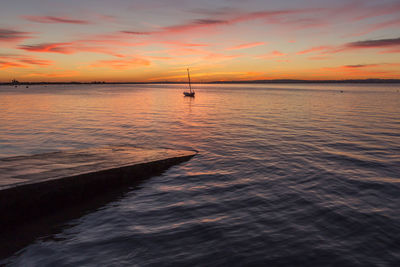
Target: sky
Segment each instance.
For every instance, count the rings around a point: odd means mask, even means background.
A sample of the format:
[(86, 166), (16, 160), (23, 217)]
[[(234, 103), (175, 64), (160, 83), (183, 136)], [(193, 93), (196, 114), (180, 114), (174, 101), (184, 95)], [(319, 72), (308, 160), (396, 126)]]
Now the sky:
[(190, 68), (193, 82), (238, 80), (301, 79), (321, 80), (328, 79), (400, 78), (400, 0), (335, 0), (293, 0), (289, 1), (249, 0), (112, 0), (0, 0), (0, 82), (8, 82), (14, 79), (21, 81), (81, 81), (134, 82), (187, 81), (186, 68)]

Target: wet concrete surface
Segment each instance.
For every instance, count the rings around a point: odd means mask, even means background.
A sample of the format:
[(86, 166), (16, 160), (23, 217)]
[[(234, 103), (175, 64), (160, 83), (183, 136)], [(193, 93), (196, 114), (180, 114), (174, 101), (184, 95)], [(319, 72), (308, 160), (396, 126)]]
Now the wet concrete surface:
[(197, 153), (193, 151), (162, 149), (148, 149), (126, 146), (113, 146), (61, 152), (48, 153), (29, 156), (22, 156), (0, 159), (0, 213), (3, 217), (0, 221), (0, 232), (34, 220), (59, 212), (68, 207), (79, 205), (111, 190), (131, 184), (161, 172), (174, 165), (190, 159)]

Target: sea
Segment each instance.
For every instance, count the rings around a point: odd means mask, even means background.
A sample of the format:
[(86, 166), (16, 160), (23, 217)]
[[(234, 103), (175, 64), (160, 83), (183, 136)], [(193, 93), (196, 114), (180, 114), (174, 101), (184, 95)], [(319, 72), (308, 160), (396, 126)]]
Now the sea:
[(37, 85), (12, 87), (0, 85), (0, 158), (111, 145), (129, 145), (146, 148), (162, 148), (195, 150), (199, 153), (193, 158), (128, 188), (111, 199), (72, 218), (58, 223), (57, 230), (36, 237), (0, 262), (9, 266), (400, 266), (400, 84), (195, 84), (196, 97), (184, 97), (182, 92), (187, 89), (185, 84), (95, 84), (91, 85)]

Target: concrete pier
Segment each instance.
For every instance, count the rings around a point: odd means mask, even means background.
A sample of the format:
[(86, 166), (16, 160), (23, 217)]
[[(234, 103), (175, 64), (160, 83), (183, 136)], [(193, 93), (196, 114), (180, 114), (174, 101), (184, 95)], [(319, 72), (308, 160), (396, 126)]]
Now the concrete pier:
[(190, 159), (197, 152), (189, 151), (162, 149), (145, 149), (127, 146), (116, 146), (61, 152), (48, 153), (37, 155), (6, 158), (0, 159), (0, 229), (8, 228), (54, 212), (60, 212), (64, 208), (74, 205), (80, 205), (85, 201), (114, 188), (123, 186), (161, 172), (174, 165)]

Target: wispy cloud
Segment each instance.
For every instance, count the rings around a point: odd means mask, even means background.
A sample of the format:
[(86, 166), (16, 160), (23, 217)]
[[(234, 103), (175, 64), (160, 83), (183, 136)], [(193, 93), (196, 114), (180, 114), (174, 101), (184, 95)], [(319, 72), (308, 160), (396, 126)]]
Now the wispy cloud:
[(124, 56), (118, 53), (113, 49), (107, 47), (101, 46), (90, 46), (86, 45), (82, 42), (76, 41), (77, 42), (55, 43), (45, 43), (29, 45), (21, 45), (17, 48), (30, 52), (47, 53), (72, 54), (83, 52), (97, 53), (110, 55), (118, 57), (122, 57)]
[(10, 67), (17, 68), (26, 68), (32, 66), (37, 66), (41, 67), (48, 66), (52, 65), (55, 62), (48, 60), (38, 59), (38, 58), (30, 56), (25, 55), (13, 54), (0, 54), (0, 62), (1, 67), (0, 68), (12, 68)]
[[(367, 78), (376, 77), (387, 78), (391, 78), (395, 77), (399, 75), (399, 71), (396, 71), (396, 68), (393, 69), (393, 67), (400, 65), (400, 64), (388, 63), (383, 63), (379, 64), (367, 64), (345, 65), (333, 67), (326, 67), (320, 68), (318, 72), (326, 74), (328, 73), (332, 73), (336, 76), (351, 78)], [(392, 69), (388, 69), (388, 67), (392, 66)]]
[(396, 67), (400, 66), (400, 63), (376, 63), (374, 64), (361, 64), (345, 65), (334, 67), (328, 67), (322, 68), (322, 69), (330, 71), (340, 71), (355, 72), (353, 73), (359, 72), (363, 72), (367, 70), (376, 69), (378, 72), (381, 66), (382, 67)]
[(257, 58), (264, 59), (269, 59), (274, 58), (287, 56), (289, 54), (285, 53), (284, 53), (280, 51), (275, 50), (267, 54), (257, 56)]
[(362, 2), (356, 2), (351, 6), (353, 7), (347, 10), (351, 12), (356, 12), (359, 14), (355, 16), (354, 16), (353, 20), (361, 20), (379, 16), (394, 14), (398, 14), (400, 11), (400, 3), (396, 1), (396, 2), (391, 3), (387, 3), (375, 2), (379, 4), (377, 4), (366, 6), (365, 4), (364, 6)]
[(41, 43), (43, 44), (27, 45), (20, 45), (19, 48), (26, 51), (35, 52), (42, 52), (55, 53), (68, 54), (72, 54), (75, 52), (74, 51), (71, 47), (72, 43)]
[(20, 68), (27, 68), (28, 66), (17, 62), (5, 61), (0, 60), (0, 69), (15, 68), (13, 67)]
[(149, 60), (141, 58), (137, 58), (131, 57), (129, 58), (120, 59), (106, 60), (100, 60), (90, 65), (90, 67), (106, 67), (116, 69), (126, 69), (139, 66), (148, 66), (152, 63)]
[(320, 55), (316, 55), (318, 56), (313, 56), (307, 58), (310, 60), (326, 60), (331, 58), (330, 56)]
[(332, 49), (332, 46), (315, 46), (317, 47), (312, 47), (308, 49), (300, 51), (295, 54), (299, 55), (306, 54), (316, 52), (322, 52)]
[(39, 77), (56, 78), (71, 77), (75, 77), (79, 75), (80, 73), (77, 71), (68, 70), (68, 71), (50, 72), (51, 73), (32, 72), (26, 75), (26, 77)]
[(266, 43), (264, 42), (253, 42), (251, 43), (247, 43), (234, 46), (227, 49), (228, 50), (234, 50), (245, 49), (254, 47), (263, 45)]
[(73, 19), (73, 18), (66, 17), (46, 16), (23, 16), (23, 18), (27, 20), (32, 22), (43, 23), (47, 23), (51, 24), (54, 23), (73, 24), (90, 24), (90, 22), (86, 20)]
[(351, 69), (358, 68), (365, 68), (376, 67), (380, 65), (381, 64), (358, 64), (354, 65), (345, 65), (341, 67), (344, 68)]
[(23, 58), (19, 60), (19, 61), (27, 64), (41, 66), (48, 66), (53, 64), (53, 61), (47, 60), (38, 59), (28, 58)]
[(398, 38), (388, 39), (368, 40), (353, 42), (345, 44), (344, 46), (348, 48), (384, 48), (389, 47), (400, 46), (400, 37)]
[(357, 32), (351, 35), (352, 36), (359, 36), (363, 35), (379, 30), (383, 29), (399, 27), (400, 25), (400, 19), (396, 18), (397, 19), (394, 19), (378, 23), (368, 25), (364, 30)]
[(277, 24), (288, 23), (286, 24), (297, 25), (297, 27), (312, 27), (321, 23), (316, 23), (315, 19), (296, 18), (291, 21), (284, 18), (289, 15), (315, 12), (315, 11), (320, 9), (312, 8), (308, 9), (293, 9), (269, 11), (270, 10), (254, 12), (235, 12), (232, 14), (223, 13), (224, 18), (219, 18), (220, 13), (214, 14), (215, 18), (208, 18), (196, 19), (183, 23), (159, 28), (152, 31), (133, 31), (127, 30), (121, 31), (121, 33), (137, 35), (149, 35), (172, 34), (180, 34), (188, 32), (193, 33), (198, 30), (203, 31), (216, 28), (216, 27), (236, 24), (242, 22), (256, 20), (264, 20), (264, 23)]
[(310, 48), (296, 53), (298, 55), (300, 55), (317, 52), (322, 55), (327, 54), (333, 54), (341, 52), (351, 51), (355, 50), (372, 49), (386, 49), (380, 52), (383, 53), (396, 53), (400, 52), (400, 38), (395, 38), (391, 39), (383, 39), (365, 40), (347, 43), (337, 46), (319, 46)]
[(0, 43), (3, 42), (19, 42), (24, 40), (25, 39), (32, 38), (32, 33), (30, 32), (19, 31), (10, 29), (0, 28)]
[(148, 32), (132, 31), (121, 31), (121, 33), (132, 35), (148, 35), (152, 34), (152, 32)]

